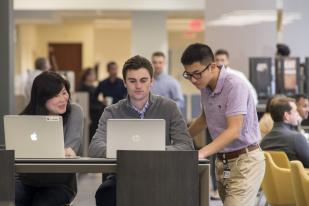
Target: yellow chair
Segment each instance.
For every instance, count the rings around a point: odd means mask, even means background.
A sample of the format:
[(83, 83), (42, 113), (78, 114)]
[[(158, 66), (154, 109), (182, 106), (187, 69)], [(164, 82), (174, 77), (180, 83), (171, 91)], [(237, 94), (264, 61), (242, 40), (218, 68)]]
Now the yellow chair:
[(267, 151), (271, 156), (276, 165), (281, 168), (288, 168), (289, 170), (290, 166), (290, 162), (286, 153), (282, 151)]
[(281, 206), (294, 205), (296, 204), (294, 196), (292, 189), (291, 174), (291, 170), (286, 168), (281, 168), (276, 165), (273, 160), (269, 152), (264, 152), (266, 165), (266, 169), (264, 178), (261, 186), (264, 194), (268, 203), (269, 204), (273, 206)]
[(309, 177), (303, 166), (303, 164), (299, 161), (291, 161), (292, 182), (292, 183), (297, 206), (308, 206), (309, 204)]

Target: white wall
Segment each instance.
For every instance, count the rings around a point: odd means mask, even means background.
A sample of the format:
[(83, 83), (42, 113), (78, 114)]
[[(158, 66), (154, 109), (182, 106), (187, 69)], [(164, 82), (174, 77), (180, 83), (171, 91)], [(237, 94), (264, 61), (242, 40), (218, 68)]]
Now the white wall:
[(165, 12), (134, 12), (132, 18), (132, 26), (131, 31), (132, 43), (131, 52), (133, 56), (137, 54), (142, 55), (149, 59), (153, 52), (160, 51), (168, 55), (168, 43), (166, 25), (166, 16)]
[(223, 15), (239, 10), (276, 10), (275, 0), (261, 0), (257, 1), (253, 0), (217, 0), (215, 1), (207, 1), (205, 15), (205, 21), (206, 25), (205, 32), (205, 43), (209, 45), (214, 51), (220, 48), (227, 49), (230, 54), (231, 67), (239, 70), (243, 72), (248, 76), (249, 65), (248, 58), (254, 56), (272, 56), (275, 54), (276, 36), (276, 26), (275, 22), (268, 22), (244, 26), (208, 26), (208, 22), (217, 19)]
[(308, 45), (309, 37), (309, 1), (307, 0), (284, 0), (283, 4), (283, 8), (284, 12), (296, 12), (300, 14), (301, 15), (301, 19), (294, 22), (283, 27), (283, 43), (287, 44), (290, 48), (291, 52), (291, 56), (297, 56), (301, 57), (301, 61), (304, 61), (304, 57), (309, 57), (309, 43)]

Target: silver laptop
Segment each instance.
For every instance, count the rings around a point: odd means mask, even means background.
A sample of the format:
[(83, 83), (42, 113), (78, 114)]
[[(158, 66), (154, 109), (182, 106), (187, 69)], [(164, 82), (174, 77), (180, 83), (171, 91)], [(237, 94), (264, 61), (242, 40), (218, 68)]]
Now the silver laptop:
[(109, 119), (107, 122), (107, 129), (106, 152), (106, 158), (116, 158), (117, 154), (117, 150), (165, 150), (165, 119)]
[(64, 148), (64, 144), (63, 125), (61, 116), (54, 116), (22, 115), (5, 115), (4, 118), (5, 144), (7, 150), (15, 150), (15, 158), (65, 158)]

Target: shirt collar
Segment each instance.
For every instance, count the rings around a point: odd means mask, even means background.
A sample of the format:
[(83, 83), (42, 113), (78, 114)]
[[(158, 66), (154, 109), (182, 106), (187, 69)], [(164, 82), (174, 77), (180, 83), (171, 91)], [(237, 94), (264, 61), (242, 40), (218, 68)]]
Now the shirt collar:
[[(146, 112), (149, 107), (153, 104), (155, 100), (155, 97), (150, 91), (149, 98), (143, 109), (144, 109), (147, 104), (147, 106), (145, 112)], [(139, 112), (138, 109), (131, 104), (129, 95), (128, 94), (126, 98), (127, 100), (127, 107), (132, 109), (137, 112)]]
[(216, 86), (213, 92), (207, 87), (207, 89), (210, 95), (213, 96), (217, 94), (220, 94), (222, 91), (225, 79), (227, 75), (227, 73), (226, 69), (223, 65), (218, 67), (220, 70), (219, 76), (217, 82)]
[(164, 75), (164, 71), (162, 71), (159, 75), (155, 75), (154, 77), (156, 81), (157, 80), (161, 79)]
[(274, 122), (274, 129), (275, 127), (280, 128), (284, 128), (292, 130), (294, 130), (298, 127), (284, 122)]

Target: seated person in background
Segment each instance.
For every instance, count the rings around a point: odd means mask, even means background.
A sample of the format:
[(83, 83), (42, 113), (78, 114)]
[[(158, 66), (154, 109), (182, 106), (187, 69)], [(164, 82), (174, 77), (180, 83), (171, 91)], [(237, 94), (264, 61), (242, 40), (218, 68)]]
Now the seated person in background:
[(307, 134), (301, 126), (302, 121), (308, 119), (309, 107), (309, 101), (307, 97), (303, 94), (299, 94), (294, 97), (296, 101), (297, 110), (300, 116), (300, 120), (298, 125), (298, 129), (307, 139), (309, 134)]
[(80, 81), (80, 85), (78, 89), (78, 91), (87, 92), (89, 95), (89, 112), (91, 121), (89, 131), (89, 139), (90, 141), (95, 132), (97, 128), (98, 122), (103, 111), (103, 106), (97, 99), (95, 95), (95, 92), (96, 88), (94, 85), (94, 83), (96, 79), (96, 75), (93, 69), (91, 68), (87, 68), (83, 73)]
[(273, 125), (274, 123), (270, 114), (270, 108), (272, 101), (276, 98), (280, 97), (284, 97), (284, 95), (274, 95), (267, 100), (265, 113), (263, 115), (259, 122), (259, 126), (261, 135), (261, 138), (265, 138), (263, 137), (270, 132), (273, 127)]
[(25, 93), (26, 103), (29, 103), (30, 99), (32, 85), (35, 78), (36, 77), (43, 72), (46, 71), (50, 70), (51, 68), (50, 62), (45, 58), (41, 57), (40, 57), (35, 60), (35, 69), (28, 72), (25, 88)]
[[(89, 150), (89, 155), (92, 157), (105, 157), (106, 153), (106, 123), (108, 119), (165, 119), (166, 123), (166, 139), (169, 145), (165, 146), (167, 150), (194, 150), (192, 140), (189, 136), (185, 122), (179, 110), (178, 110), (175, 102), (164, 97), (151, 94), (150, 89), (153, 79), (153, 69), (151, 63), (146, 58), (139, 56), (134, 56), (125, 62), (122, 73), (124, 81), (128, 94), (127, 98), (122, 100), (117, 103), (105, 108), (99, 122), (98, 128), (91, 142)], [(96, 194), (96, 199), (97, 205), (102, 205), (107, 206), (112, 205), (116, 205), (115, 186), (115, 181), (107, 188), (104, 182), (98, 190)]]
[(165, 72), (164, 71), (164, 67), (166, 66), (165, 57), (164, 53), (160, 52), (156, 52), (152, 54), (152, 64), (154, 68), (154, 81), (152, 86), (151, 91), (154, 94), (163, 96), (171, 99), (175, 101), (179, 109), (183, 108), (184, 106), (184, 98), (181, 90), (181, 86), (177, 80), (173, 77)]
[[(83, 113), (81, 109), (78, 105), (70, 103), (69, 83), (58, 74), (53, 72), (44, 72), (37, 76), (34, 80), (32, 89), (30, 102), (21, 114), (24, 115), (61, 115), (63, 119), (64, 135), (65, 155), (74, 157), (79, 149), (83, 132)], [(63, 205), (71, 202), (74, 198), (77, 192), (76, 174), (45, 174), (21, 174), (16, 178), (15, 195), (15, 202), (16, 206), (42, 205), (47, 206)]]
[[(114, 104), (116, 103), (120, 100), (126, 97), (127, 91), (126, 93), (126, 89), (124, 86), (123, 80), (117, 77), (118, 70), (118, 66), (115, 61), (114, 63), (113, 61), (107, 64), (107, 67), (108, 77), (99, 83), (98, 87), (96, 89), (95, 94), (95, 98), (98, 99), (98, 97), (101, 93), (103, 96), (103, 102), (102, 102), (104, 106), (109, 106), (110, 103)], [(106, 100), (109, 98), (111, 101)]]
[(245, 75), (241, 72), (237, 70), (233, 69), (229, 66), (229, 55), (228, 51), (223, 49), (220, 49), (216, 51), (215, 56), (215, 61), (217, 65), (224, 65), (226, 69), (228, 72), (236, 75), (241, 79), (245, 81), (245, 83), (249, 86), (250, 92), (252, 93), (254, 100), (256, 106), (258, 103), (258, 99), (256, 91), (252, 84), (250, 82)]
[(294, 99), (286, 97), (278, 97), (272, 101), (270, 108), (270, 113), (274, 123), (273, 129), (263, 138), (260, 145), (263, 150), (269, 150), (284, 151), (287, 155), (290, 161), (294, 160), (298, 160), (303, 163), (304, 167), (309, 168), (309, 145), (304, 136), (294, 128), (298, 125), (299, 116), (296, 105)]

